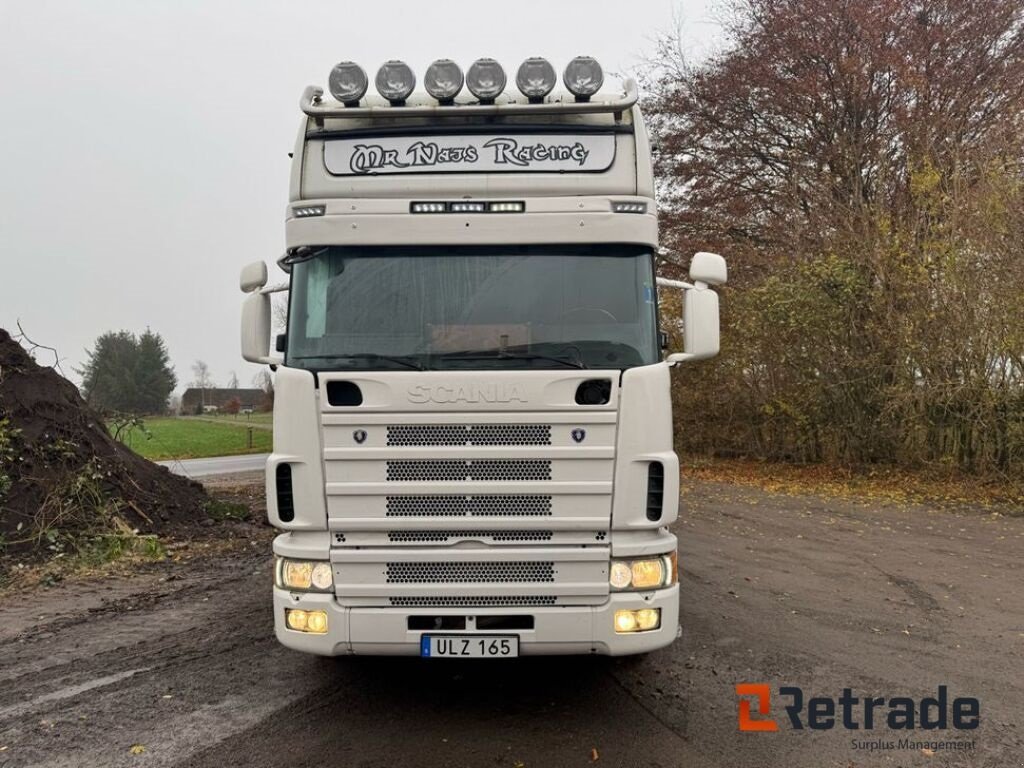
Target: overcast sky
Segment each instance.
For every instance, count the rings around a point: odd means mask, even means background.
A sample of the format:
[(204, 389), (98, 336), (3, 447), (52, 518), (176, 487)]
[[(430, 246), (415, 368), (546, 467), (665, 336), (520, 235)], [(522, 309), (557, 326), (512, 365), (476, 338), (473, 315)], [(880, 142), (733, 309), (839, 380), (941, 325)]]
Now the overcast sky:
[(246, 387), (258, 368), (240, 360), (238, 336), (240, 266), (257, 258), (272, 262), (282, 253), (289, 159), (300, 118), (298, 99), (304, 85), (325, 85), (330, 66), (342, 59), (356, 60), (371, 74), (385, 58), (405, 58), (420, 76), (433, 58), (451, 57), (466, 67), (476, 56), (496, 57), (510, 72), (528, 55), (545, 55), (560, 69), (575, 54), (595, 55), (609, 71), (630, 72), (653, 50), (653, 38), (680, 23), (688, 51), (697, 58), (715, 43), (714, 0), (515, 0), (418, 0), (305, 2), (93, 0), (74, 2), (0, 0), (0, 282), (0, 327), (12, 329), (18, 318), (33, 340), (59, 348), (68, 375), (100, 333), (116, 328), (139, 332), (148, 326), (166, 339), (182, 388), (192, 379), (191, 363), (204, 359), (221, 387), (234, 370)]

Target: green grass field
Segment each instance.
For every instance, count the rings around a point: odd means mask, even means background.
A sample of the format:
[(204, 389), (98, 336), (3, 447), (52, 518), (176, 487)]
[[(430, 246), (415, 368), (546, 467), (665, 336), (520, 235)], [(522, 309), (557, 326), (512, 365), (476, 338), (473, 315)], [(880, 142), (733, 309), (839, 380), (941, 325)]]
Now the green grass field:
[(141, 455), (152, 460), (198, 458), (268, 452), (272, 450), (272, 434), (267, 421), (252, 424), (252, 448), (248, 447), (248, 431), (243, 416), (239, 416), (237, 421), (232, 417), (220, 417), (216, 419), (196, 418), (153, 418), (144, 420), (145, 433), (137, 428), (122, 438), (124, 443)]

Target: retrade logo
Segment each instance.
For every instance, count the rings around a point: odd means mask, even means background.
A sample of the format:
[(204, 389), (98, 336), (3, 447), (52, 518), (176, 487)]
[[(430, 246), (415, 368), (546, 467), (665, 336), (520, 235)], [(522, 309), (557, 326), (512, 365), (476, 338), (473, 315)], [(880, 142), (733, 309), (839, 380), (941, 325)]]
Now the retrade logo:
[(736, 684), (736, 694), (740, 697), (738, 705), (739, 731), (778, 731), (778, 725), (774, 720), (768, 719), (754, 720), (751, 715), (751, 696), (757, 701), (757, 710), (760, 716), (767, 716), (770, 711), (770, 687), (766, 684)]
[[(779, 717), (782, 722), (788, 721), (791, 730), (829, 730), (838, 727), (850, 731), (884, 728), (891, 730), (974, 730), (980, 725), (980, 701), (973, 697), (950, 697), (947, 686), (940, 684), (935, 695), (919, 699), (903, 696), (856, 696), (851, 688), (844, 688), (840, 697), (816, 696), (806, 698), (802, 689), (795, 686), (781, 686), (778, 692), (785, 718)], [(779, 730), (779, 723), (772, 718), (771, 691), (767, 683), (742, 683), (735, 686), (738, 703), (738, 729), (747, 732), (774, 732)]]

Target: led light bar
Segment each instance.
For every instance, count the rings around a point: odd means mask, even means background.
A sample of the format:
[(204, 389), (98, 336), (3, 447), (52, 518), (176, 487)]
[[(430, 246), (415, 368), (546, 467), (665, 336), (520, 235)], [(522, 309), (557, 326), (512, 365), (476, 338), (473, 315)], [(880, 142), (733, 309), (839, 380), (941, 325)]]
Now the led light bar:
[(525, 203), (522, 201), (497, 201), (489, 203), (488, 211), (494, 213), (521, 213), (525, 211)]
[(313, 205), (311, 206), (304, 206), (293, 208), (292, 211), (295, 218), (302, 218), (320, 216), (326, 215), (326, 205)]
[(474, 213), (485, 212), (487, 207), (485, 202), (473, 201), (470, 202), (464, 201), (454, 202), (449, 204), (449, 211), (455, 213)]
[(612, 211), (618, 213), (628, 213), (643, 214), (647, 212), (647, 204), (644, 202), (619, 201), (617, 202), (612, 202)]
[(410, 213), (419, 214), (460, 213), (525, 213), (525, 201), (461, 201), (415, 201), (410, 203)]

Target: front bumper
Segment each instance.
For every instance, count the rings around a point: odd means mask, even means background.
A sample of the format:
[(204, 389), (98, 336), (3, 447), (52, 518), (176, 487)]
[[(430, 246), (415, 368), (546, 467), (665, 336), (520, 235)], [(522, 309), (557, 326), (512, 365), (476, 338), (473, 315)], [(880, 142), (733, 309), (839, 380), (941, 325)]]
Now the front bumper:
[[(651, 592), (611, 594), (607, 603), (597, 606), (573, 606), (470, 609), (420, 608), (415, 609), (347, 607), (339, 604), (334, 594), (296, 593), (274, 588), (275, 633), (279, 641), (287, 647), (314, 654), (328, 656), (352, 654), (379, 655), (420, 655), (420, 638), (425, 634), (503, 634), (520, 636), (520, 655), (595, 654), (612, 656), (645, 653), (668, 645), (678, 636), (679, 585)], [(408, 629), (408, 617), (413, 615), (500, 616), (533, 615), (534, 629), (501, 631), (429, 631)], [(661, 608), (660, 629), (645, 632), (617, 634), (612, 625), (616, 609)], [(317, 635), (290, 630), (285, 624), (285, 608), (326, 611), (328, 615), (328, 633)]]

